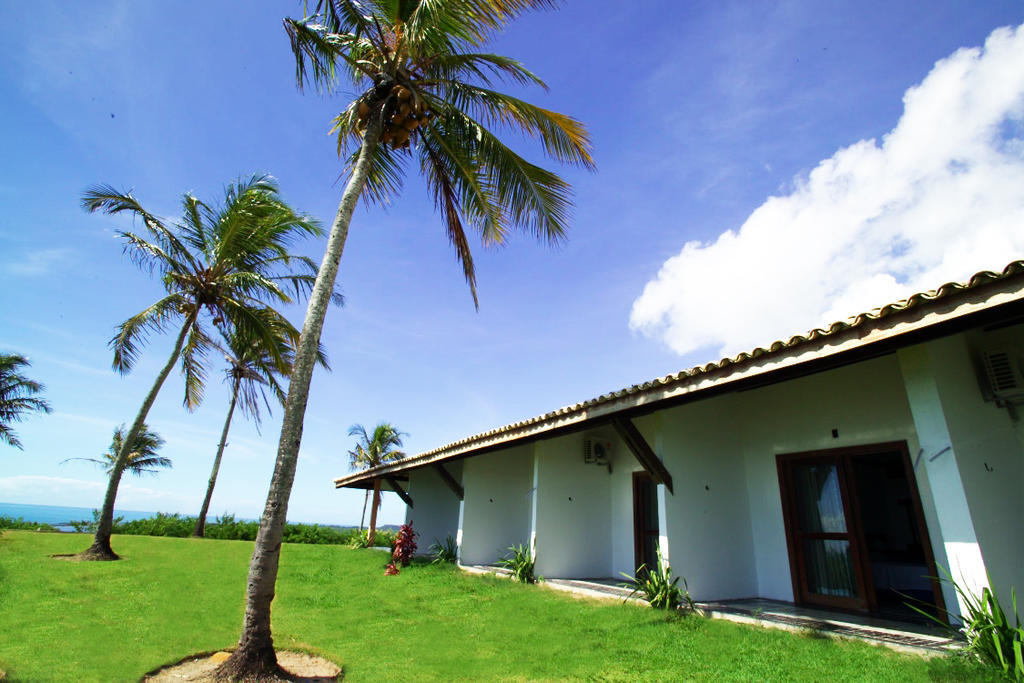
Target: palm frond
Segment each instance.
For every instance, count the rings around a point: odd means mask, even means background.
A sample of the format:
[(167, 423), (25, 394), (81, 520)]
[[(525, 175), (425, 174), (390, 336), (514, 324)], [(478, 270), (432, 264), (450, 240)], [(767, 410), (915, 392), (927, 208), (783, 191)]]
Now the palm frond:
[(121, 374), (128, 374), (137, 360), (142, 347), (148, 340), (149, 332), (163, 332), (171, 321), (182, 315), (187, 315), (195, 308), (179, 294), (173, 293), (161, 299), (125, 321), (118, 328), (117, 334), (110, 340), (109, 345), (114, 351), (113, 368)]
[(491, 85), (493, 77), (497, 76), (501, 81), (524, 85), (537, 85), (547, 90), (546, 83), (517, 60), (499, 55), (483, 53), (452, 53), (435, 55), (423, 66), (423, 78), (443, 83), (463, 81), (468, 78), (477, 80), (485, 85)]
[(194, 411), (202, 401), (205, 392), (206, 368), (206, 360), (213, 343), (197, 319), (192, 326), (181, 352), (181, 362), (185, 385), (183, 404), (188, 411)]
[(428, 160), (426, 179), (434, 194), (436, 208), (441, 211), (448, 238), (456, 253), (457, 260), (462, 264), (465, 278), (470, 289), (475, 308), (479, 311), (479, 302), (476, 289), (475, 267), (470, 247), (462, 223), (457, 193), (449, 173), (438, 153), (425, 144), (423, 148)]
[(593, 170), (595, 166), (590, 150), (591, 144), (586, 128), (577, 120), (569, 116), (541, 108), (515, 97), (490, 89), (458, 81), (449, 81), (443, 85), (441, 98), (450, 111), (462, 112), (474, 118), (479, 118), (484, 125), (500, 124), (514, 127), (524, 133), (541, 141), (547, 154), (556, 160)]

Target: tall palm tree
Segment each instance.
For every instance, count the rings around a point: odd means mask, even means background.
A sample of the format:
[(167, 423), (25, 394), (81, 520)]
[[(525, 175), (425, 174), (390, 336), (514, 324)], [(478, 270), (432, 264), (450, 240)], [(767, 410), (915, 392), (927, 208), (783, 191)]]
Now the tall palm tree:
[(495, 81), (543, 85), (542, 81), (514, 59), (478, 51), (505, 24), (531, 8), (555, 6), (555, 0), (317, 0), (309, 17), (284, 20), (295, 57), (299, 87), (310, 85), (331, 93), (354, 86), (360, 93), (335, 119), (339, 151), (349, 159), (347, 180), (307, 310), (286, 401), (277, 459), (249, 570), (245, 616), (238, 648), (218, 670), (223, 677), (271, 675), (278, 671), (270, 627), (270, 606), (274, 595), (282, 535), (298, 455), (315, 354), (355, 205), (364, 194), (374, 201), (386, 201), (399, 191), (405, 169), (417, 163), (442, 214), (444, 226), (476, 303), (475, 272), (463, 221), (479, 233), (484, 244), (502, 244), (511, 229), (525, 230), (544, 242), (558, 242), (564, 235), (571, 206), (570, 185), (555, 174), (523, 159), (499, 140), (491, 127), (510, 128), (539, 139), (547, 154), (557, 160), (589, 168), (593, 166), (586, 128), (573, 118), (540, 108), (491, 88)]
[(51, 413), (51, 408), (47, 401), (36, 396), (45, 389), (44, 385), (28, 378), (19, 372), (20, 368), (29, 367), (30, 363), (26, 357), (18, 354), (0, 354), (0, 442), (4, 442), (23, 451), (23, 446), (11, 426), (12, 423), (22, 421), (26, 414), (34, 412)]
[[(147, 425), (143, 424), (142, 429), (136, 437), (133, 444), (128, 450), (127, 462), (123, 470), (135, 475), (140, 476), (147, 473), (156, 474), (160, 468), (172, 468), (172, 461), (168, 457), (157, 455), (158, 450), (164, 445), (165, 441), (157, 432), (150, 430)], [(125, 444), (125, 426), (121, 425), (114, 430), (112, 441), (108, 449), (99, 459), (91, 458), (70, 458), (65, 460), (61, 463), (72, 460), (85, 460), (102, 466), (109, 476), (114, 471), (119, 455)]]
[[(278, 339), (279, 353), (286, 363), (283, 368), (276, 363), (274, 354), (267, 350), (258, 339), (247, 337), (238, 329), (234, 329), (228, 337), (224, 356), (228, 366), (224, 374), (231, 387), (231, 395), (228, 411), (214, 460), (206, 492), (193, 533), (193, 537), (204, 537), (206, 520), (233, 416), (236, 406), (240, 408), (242, 414), (252, 420), (258, 432), (261, 424), (261, 405), (270, 415), (271, 406), (267, 395), (268, 391), (282, 405), (285, 399), (285, 392), (280, 379), (290, 373), (294, 354), (287, 337)], [(321, 350), (320, 363), (329, 369), (325, 353)]]
[[(376, 425), (371, 437), (362, 425), (356, 424), (349, 428), (349, 436), (358, 436), (358, 441), (354, 449), (349, 451), (351, 467), (355, 469), (371, 468), (404, 457), (405, 453), (397, 449), (402, 446), (402, 434), (389, 423), (384, 422)], [(369, 527), (367, 534), (367, 543), (372, 546), (375, 536), (377, 514), (381, 500), (379, 479), (375, 479), (374, 484)]]
[(130, 193), (122, 193), (107, 185), (94, 186), (83, 194), (82, 205), (87, 211), (132, 215), (142, 223), (146, 233), (118, 232), (131, 259), (142, 268), (159, 273), (167, 295), (122, 323), (110, 343), (114, 352), (113, 367), (124, 375), (132, 369), (150, 332), (162, 332), (173, 325), (180, 325), (172, 350), (124, 438), (124, 444), (112, 468), (93, 544), (80, 555), (83, 559), (118, 560), (109, 543), (119, 476), (128, 464), (129, 444), (134, 443), (165, 379), (180, 357), (185, 383), (184, 405), (189, 409), (197, 407), (203, 396), (206, 373), (205, 361), (213, 344), (204, 322), (226, 331), (237, 329), (265, 345), (281, 369), (289, 363), (279, 342), (282, 336), (296, 342), (297, 333), (290, 323), (267, 303), (291, 303), (290, 290), (297, 295), (309, 290), (317, 269), (310, 259), (289, 254), (289, 248), (299, 237), (323, 234), (316, 221), (295, 211), (280, 199), (276, 183), (269, 176), (256, 176), (228, 185), (221, 206), (206, 204), (190, 194), (183, 195), (181, 220), (172, 224), (144, 209)]

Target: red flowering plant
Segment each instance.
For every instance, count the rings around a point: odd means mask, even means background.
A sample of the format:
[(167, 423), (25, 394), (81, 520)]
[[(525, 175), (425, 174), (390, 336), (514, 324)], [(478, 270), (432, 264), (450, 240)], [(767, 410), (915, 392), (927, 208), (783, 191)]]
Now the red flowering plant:
[(413, 530), (411, 522), (410, 523), (402, 525), (397, 535), (393, 548), (392, 558), (396, 564), (399, 564), (404, 567), (409, 565), (413, 556), (417, 549), (417, 545), (414, 539), (418, 534)]
[(387, 565), (385, 571), (385, 576), (391, 576), (399, 574), (399, 570), (393, 561)]

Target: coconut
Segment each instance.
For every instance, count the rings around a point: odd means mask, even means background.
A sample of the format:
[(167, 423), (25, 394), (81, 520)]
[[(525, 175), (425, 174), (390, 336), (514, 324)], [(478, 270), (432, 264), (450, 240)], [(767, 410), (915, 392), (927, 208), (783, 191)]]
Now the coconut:
[(400, 85), (395, 87), (392, 91), (400, 101), (404, 101), (409, 99), (412, 95), (411, 91), (403, 86)]
[(400, 145), (408, 141), (410, 135), (410, 131), (403, 129), (396, 129), (393, 135), (393, 141), (395, 145)]
[(413, 109), (410, 106), (407, 102), (404, 102), (399, 106), (398, 111), (399, 115), (403, 117), (407, 117)]
[(418, 120), (410, 118), (405, 121), (404, 126), (406, 130), (413, 131), (421, 124)]
[(364, 101), (360, 101), (357, 105), (357, 113), (360, 118), (364, 118), (369, 114), (370, 108), (368, 104)]

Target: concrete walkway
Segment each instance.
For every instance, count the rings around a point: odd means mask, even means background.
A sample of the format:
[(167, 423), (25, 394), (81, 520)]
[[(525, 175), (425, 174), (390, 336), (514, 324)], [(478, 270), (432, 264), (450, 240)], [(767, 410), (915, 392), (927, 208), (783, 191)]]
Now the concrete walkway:
[[(929, 656), (947, 653), (964, 647), (962, 640), (952, 638), (936, 625), (919, 624), (878, 618), (870, 615), (796, 606), (791, 603), (759, 598), (701, 602), (696, 606), (705, 616), (773, 628), (795, 631), (811, 631), (841, 638), (860, 640), (885, 646), (895, 650)], [(586, 579), (544, 579), (542, 586), (591, 598), (622, 601), (628, 599), (630, 591), (622, 586), (623, 581), (609, 578), (590, 578)], [(460, 566), (465, 572), (482, 574), (510, 575), (507, 569), (486, 565)], [(632, 601), (643, 602), (638, 597)]]

